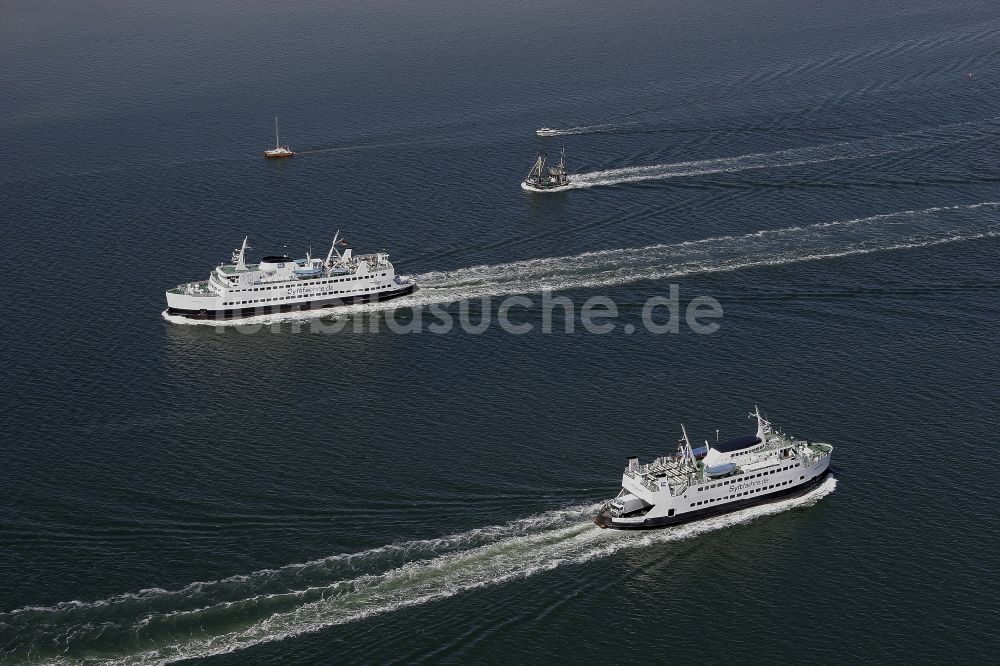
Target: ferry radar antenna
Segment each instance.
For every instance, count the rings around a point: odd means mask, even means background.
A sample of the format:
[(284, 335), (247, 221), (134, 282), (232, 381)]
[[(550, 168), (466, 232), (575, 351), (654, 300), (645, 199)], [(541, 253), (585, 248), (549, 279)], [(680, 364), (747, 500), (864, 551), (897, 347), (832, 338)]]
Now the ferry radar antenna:
[(233, 254), (232, 260), (236, 265), (236, 270), (241, 271), (246, 271), (245, 258), (245, 252), (248, 246), (247, 247), (248, 236), (245, 236), (241, 247), (235, 250)]
[(325, 263), (326, 267), (330, 267), (333, 254), (336, 253), (338, 257), (338, 260), (342, 261), (343, 258), (336, 246), (337, 246), (339, 239), (339, 230), (336, 231), (330, 250), (327, 256)]
[(696, 466), (695, 457), (686, 430), (685, 426), (681, 423), (682, 434), (683, 436), (681, 441), (683, 444), (683, 458), (692, 466)]
[(756, 418), (758, 426), (757, 436), (762, 439), (768, 434), (772, 434), (773, 430), (771, 423), (762, 415), (757, 405), (755, 405), (755, 410), (749, 414), (749, 418)]

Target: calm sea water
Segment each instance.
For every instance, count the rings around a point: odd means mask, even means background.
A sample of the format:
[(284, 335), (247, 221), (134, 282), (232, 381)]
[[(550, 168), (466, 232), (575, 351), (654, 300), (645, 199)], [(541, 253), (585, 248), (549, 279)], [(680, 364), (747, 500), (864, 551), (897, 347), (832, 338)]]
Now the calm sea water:
[[(998, 642), (996, 429), (1000, 214), (999, 9), (990, 2), (496, 2), (127, 3), (114, 0), (79, 4), (16, 1), (0, 4), (0, 196), (5, 269), (0, 494), (0, 663), (150, 663), (194, 657), (207, 663), (574, 662), (982, 662), (995, 658)], [(406, 322), (435, 302), (457, 315), (462, 298), (495, 317), (500, 295), (528, 296), (512, 318), (537, 326), (533, 333), (392, 334), (384, 312), (347, 312), (313, 323), (279, 322), (248, 330), (172, 324), (162, 317), (165, 287), (204, 276), (249, 234), (254, 253), (324, 251), (338, 228), (359, 252), (387, 248), (399, 269), (425, 286), (395, 314)], [(600, 531), (589, 522), (595, 503), (615, 494), (627, 455), (653, 456), (673, 451), (682, 420), (698, 439), (743, 433), (754, 402), (794, 435), (835, 444), (835, 478), (806, 498), (651, 534)], [(675, 283), (683, 301), (702, 295), (719, 299), (725, 314), (715, 335), (625, 333), (650, 296), (667, 295)], [(544, 287), (576, 302), (604, 295), (619, 305), (619, 325), (608, 335), (538, 331)], [(564, 147), (579, 190), (533, 197), (517, 188), (537, 150)], [(281, 117), (284, 139), (303, 154), (285, 163), (264, 162), (274, 114)], [(541, 143), (532, 131), (542, 125), (580, 130)], [(337, 320), (351, 325), (337, 334), (319, 330)]]

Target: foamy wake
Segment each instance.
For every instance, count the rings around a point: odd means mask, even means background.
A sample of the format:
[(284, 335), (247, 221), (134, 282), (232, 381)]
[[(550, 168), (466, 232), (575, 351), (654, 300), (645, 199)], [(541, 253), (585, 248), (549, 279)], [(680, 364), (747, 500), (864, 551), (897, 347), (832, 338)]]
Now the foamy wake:
[(550, 137), (589, 134), (616, 132), (634, 127), (633, 123), (625, 124), (600, 124), (553, 129), (549, 129), (541, 136), (546, 137)]
[(280, 640), (439, 599), (611, 555), (626, 549), (657, 547), (812, 504), (834, 491), (837, 481), (831, 477), (810, 494), (672, 528), (636, 533), (599, 529), (589, 521), (598, 506), (584, 505), (545, 513), (505, 524), (429, 540), (407, 542), (353, 554), (335, 555), (325, 559), (213, 581), (193, 583), (178, 590), (149, 589), (92, 602), (72, 601), (49, 607), (28, 607), (0, 614), (0, 655), (31, 663), (150, 664), (230, 652), (261, 643)]
[(680, 243), (590, 252), (571, 256), (546, 258), (425, 273), (414, 276), (420, 288), (413, 295), (381, 303), (346, 306), (329, 310), (261, 316), (226, 322), (198, 322), (164, 314), (171, 321), (188, 324), (227, 325), (266, 324), (401, 308), (414, 308), (493, 296), (615, 286), (638, 281), (672, 279), (694, 274), (728, 271), (938, 245), (1000, 235), (999, 201), (974, 204), (910, 210), (849, 220), (718, 237)]
[(996, 135), (997, 117), (984, 120), (953, 124), (859, 140), (793, 149), (720, 158), (630, 167), (574, 174), (570, 174), (570, 189), (669, 179), (673, 178), (805, 165), (846, 160), (854, 160), (923, 149), (966, 141), (985, 140)]

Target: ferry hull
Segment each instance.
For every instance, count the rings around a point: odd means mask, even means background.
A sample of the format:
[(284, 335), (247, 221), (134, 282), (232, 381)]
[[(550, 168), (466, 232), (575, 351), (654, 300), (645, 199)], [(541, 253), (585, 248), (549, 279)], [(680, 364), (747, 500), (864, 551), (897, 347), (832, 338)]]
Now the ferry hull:
[(615, 523), (611, 517), (603, 512), (594, 517), (594, 523), (600, 527), (607, 528), (631, 530), (654, 529), (672, 526), (710, 517), (729, 513), (752, 506), (769, 503), (806, 494), (817, 487), (826, 478), (830, 471), (828, 466), (820, 474), (801, 484), (763, 495), (735, 501), (726, 504), (713, 506), (703, 509), (686, 512), (676, 516), (650, 519), (641, 523)]
[(298, 312), (326, 308), (332, 308), (352, 304), (388, 301), (414, 292), (416, 285), (411, 284), (401, 289), (387, 292), (321, 299), (309, 301), (278, 304), (272, 305), (259, 305), (243, 308), (236, 308), (221, 310), (210, 310), (206, 309), (196, 310), (168, 307), (166, 313), (196, 320), (224, 320), (250, 317), (278, 313)]

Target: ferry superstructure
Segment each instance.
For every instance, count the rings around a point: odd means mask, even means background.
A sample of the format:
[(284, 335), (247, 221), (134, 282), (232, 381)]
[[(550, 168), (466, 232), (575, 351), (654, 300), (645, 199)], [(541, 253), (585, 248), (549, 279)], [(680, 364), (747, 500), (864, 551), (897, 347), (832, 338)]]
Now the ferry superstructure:
[(167, 313), (194, 319), (232, 319), (274, 313), (333, 307), (346, 304), (382, 301), (412, 293), (417, 286), (413, 280), (397, 276), (386, 252), (354, 256), (351, 249), (340, 250), (337, 246), (346, 244), (339, 236), (339, 230), (325, 259), (313, 258), (308, 252), (305, 258), (296, 260), (284, 255), (266, 256), (257, 264), (246, 264), (247, 237), (233, 254), (232, 263), (218, 265), (206, 280), (182, 284), (166, 291)]
[(602, 506), (594, 521), (598, 526), (621, 529), (644, 529), (664, 527), (806, 493), (820, 483), (828, 474), (833, 447), (829, 444), (813, 443), (792, 438), (776, 430), (756, 409), (749, 416), (758, 420), (756, 433), (693, 449), (683, 426), (677, 453), (640, 466), (638, 457), (631, 457), (622, 478), (622, 488), (617, 497)]

